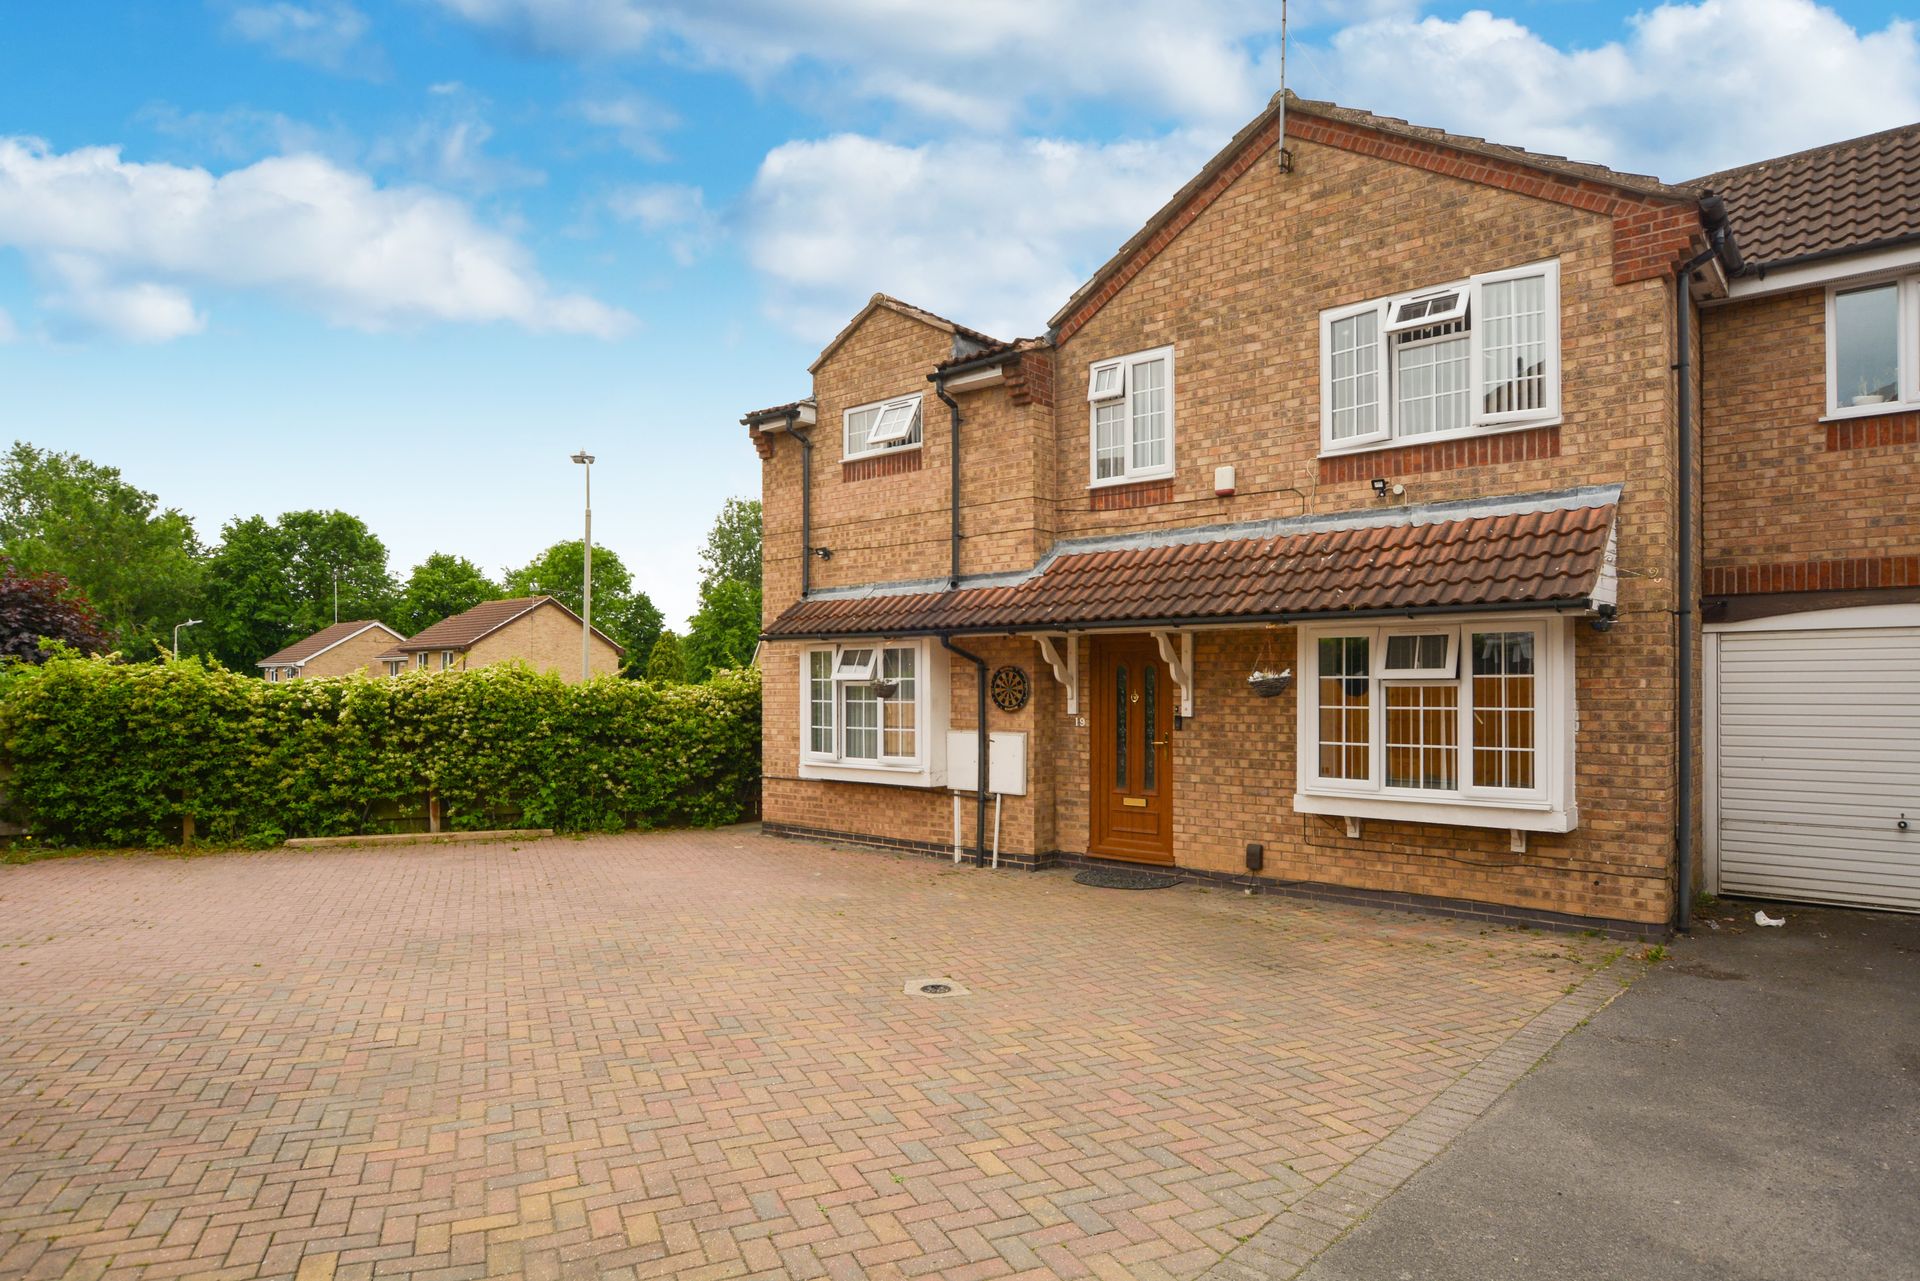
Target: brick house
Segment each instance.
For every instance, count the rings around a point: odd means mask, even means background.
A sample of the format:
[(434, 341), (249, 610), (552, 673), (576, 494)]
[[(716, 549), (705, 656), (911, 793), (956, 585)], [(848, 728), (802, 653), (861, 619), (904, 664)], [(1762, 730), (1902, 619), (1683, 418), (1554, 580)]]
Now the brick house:
[[(416, 635), (384, 648), (379, 658), (389, 676), (409, 670), (447, 670), (472, 668), (503, 661), (521, 660), (540, 672), (556, 673), (569, 683), (582, 680), (582, 618), (552, 597), (542, 595), (489, 601), (433, 624)], [(592, 676), (616, 675), (620, 670), (624, 649), (595, 628), (591, 630), (590, 666)]]
[[(1711, 505), (1720, 453), (1756, 407), (1720, 391), (1722, 328), (1742, 313), (1741, 210), (1709, 182), (1673, 185), (1287, 96), (1283, 164), (1279, 99), (1248, 125), (1055, 315), (1045, 336), (1005, 343), (879, 294), (813, 362), (811, 396), (743, 419), (762, 458), (765, 517), (765, 813), (768, 830), (910, 849), (988, 851), (1017, 866), (1116, 861), (1287, 892), (1648, 935), (1683, 918), (1698, 879), (1701, 704), (1698, 505), (1679, 484), (1705, 461)], [(1710, 579), (1731, 549), (1709, 506), (1705, 545)], [(1874, 540), (1914, 551), (1908, 507)]]
[(381, 656), (401, 635), (378, 620), (357, 620), (333, 624), (258, 661), (264, 680), (276, 681), (357, 674), (379, 674), (383, 669)]

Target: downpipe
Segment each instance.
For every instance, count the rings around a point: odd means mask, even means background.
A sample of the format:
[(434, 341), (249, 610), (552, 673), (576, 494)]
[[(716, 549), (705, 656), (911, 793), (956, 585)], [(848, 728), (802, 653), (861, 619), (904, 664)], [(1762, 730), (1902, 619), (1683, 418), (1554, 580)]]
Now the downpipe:
[(958, 403), (946, 389), (944, 374), (936, 374), (933, 378), (937, 397), (949, 407), (951, 437), (949, 466), (950, 476), (950, 565), (949, 590), (958, 588), (960, 581), (960, 453), (962, 418)]

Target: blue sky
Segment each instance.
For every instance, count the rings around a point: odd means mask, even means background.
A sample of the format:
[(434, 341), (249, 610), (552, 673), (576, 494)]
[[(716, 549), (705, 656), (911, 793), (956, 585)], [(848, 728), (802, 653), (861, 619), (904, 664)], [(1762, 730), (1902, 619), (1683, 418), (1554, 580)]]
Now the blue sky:
[[(230, 517), (317, 506), (358, 513), (387, 541), (399, 574), (433, 550), (457, 551), (499, 571), (578, 531), (580, 476), (566, 456), (583, 445), (595, 452), (595, 540), (618, 551), (675, 624), (693, 607), (696, 547), (724, 497), (757, 492), (758, 462), (736, 422), (743, 410), (805, 394), (807, 362), (868, 294), (883, 289), (1002, 336), (1036, 332), (1066, 295), (1265, 100), (1277, 76), (1278, 4), (1236, 0), (977, 0), (969, 6), (890, 0), (169, 0), (59, 5), (0, 0), (0, 431), (110, 463), (192, 516), (209, 542)], [(1562, 0), (1470, 5), (1296, 0), (1288, 77), (1300, 93), (1674, 179), (1920, 119), (1920, 42), (1897, 4), (1746, 0), (1641, 7)]]

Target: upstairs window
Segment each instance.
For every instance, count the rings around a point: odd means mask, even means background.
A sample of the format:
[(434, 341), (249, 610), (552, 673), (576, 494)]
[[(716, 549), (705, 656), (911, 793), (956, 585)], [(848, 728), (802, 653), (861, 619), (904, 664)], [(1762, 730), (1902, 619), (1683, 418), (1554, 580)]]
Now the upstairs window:
[(844, 416), (843, 459), (849, 461), (898, 449), (916, 448), (922, 443), (921, 396), (917, 394), (849, 409)]
[(1828, 293), (1827, 308), (1828, 416), (1847, 417), (1920, 407), (1920, 275), (1833, 287)]
[(1322, 446), (1337, 451), (1396, 441), (1455, 436), (1512, 425), (1530, 425), (1557, 420), (1560, 410), (1558, 263), (1550, 261), (1322, 312)]
[(1090, 406), (1090, 482), (1095, 486), (1171, 476), (1174, 469), (1174, 354), (1171, 346), (1095, 363), (1089, 371), (1088, 398)]

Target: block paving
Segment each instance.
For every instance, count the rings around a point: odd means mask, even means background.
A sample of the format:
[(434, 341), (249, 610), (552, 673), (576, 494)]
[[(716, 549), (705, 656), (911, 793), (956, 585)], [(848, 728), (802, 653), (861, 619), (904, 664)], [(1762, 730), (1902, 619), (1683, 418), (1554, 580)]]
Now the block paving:
[[(1338, 1234), (1340, 1216), (1418, 1168), (1609, 989), (1605, 943), (1195, 887), (1136, 893), (1082, 888), (1065, 873), (988, 872), (920, 858), (786, 841), (736, 830), (407, 848), (60, 859), (0, 871), (0, 1277), (249, 1278), (1174, 1278), (1282, 1275)], [(902, 993), (913, 977), (949, 977), (969, 994), (936, 999)]]

